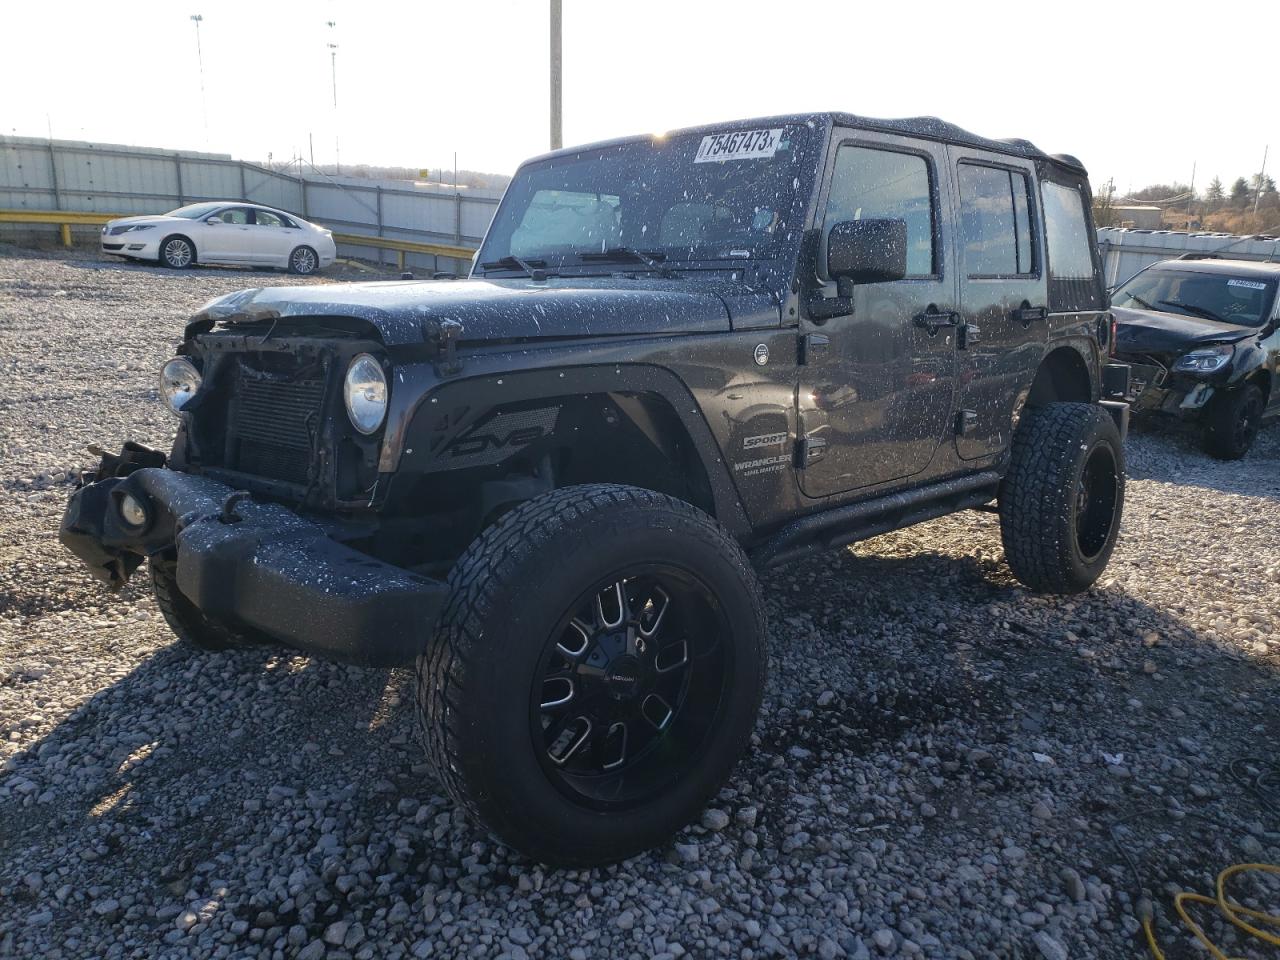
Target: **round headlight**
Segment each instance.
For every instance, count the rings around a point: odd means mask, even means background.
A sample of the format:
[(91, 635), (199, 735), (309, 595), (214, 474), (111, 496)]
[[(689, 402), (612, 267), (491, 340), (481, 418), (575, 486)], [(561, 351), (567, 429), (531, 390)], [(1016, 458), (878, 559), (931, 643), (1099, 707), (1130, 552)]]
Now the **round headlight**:
[(160, 377), (160, 388), (165, 401), (174, 413), (178, 413), (198, 391), (202, 382), (201, 374), (190, 361), (182, 357), (177, 357), (166, 363), (162, 369)]
[(370, 354), (360, 354), (353, 359), (348, 368), (344, 384), (344, 398), (347, 411), (352, 424), (361, 433), (370, 434), (376, 431), (381, 425), (385, 416), (388, 402), (388, 390), (386, 378), (379, 362)]

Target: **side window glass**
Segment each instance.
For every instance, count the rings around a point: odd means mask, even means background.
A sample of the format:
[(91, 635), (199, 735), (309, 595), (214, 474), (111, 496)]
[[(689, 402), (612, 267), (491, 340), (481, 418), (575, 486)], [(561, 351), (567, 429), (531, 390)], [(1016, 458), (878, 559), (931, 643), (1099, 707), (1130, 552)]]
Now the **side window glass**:
[(929, 164), (918, 155), (846, 144), (837, 151), (824, 219), (823, 252), (824, 259), (826, 237), (833, 225), (839, 222), (869, 219), (903, 219), (907, 227), (907, 277), (925, 277), (937, 274), (934, 244), (934, 214)]
[(284, 225), (280, 217), (273, 213), (259, 209), (255, 211), (255, 217), (257, 225), (263, 226), (281, 227)]
[(248, 211), (242, 208), (233, 208), (222, 212), (219, 217), (223, 222), (231, 224), (244, 225), (248, 223)]
[(1027, 176), (1018, 172), (962, 162), (958, 167), (961, 207), (960, 229), (966, 273), (970, 276), (1008, 276), (1032, 274), (1034, 270), (1030, 225)]
[(1094, 272), (1092, 256), (1092, 241), (1088, 234), (1082, 194), (1072, 187), (1046, 180), (1042, 184), (1045, 224), (1050, 276), (1055, 279), (1092, 279)]

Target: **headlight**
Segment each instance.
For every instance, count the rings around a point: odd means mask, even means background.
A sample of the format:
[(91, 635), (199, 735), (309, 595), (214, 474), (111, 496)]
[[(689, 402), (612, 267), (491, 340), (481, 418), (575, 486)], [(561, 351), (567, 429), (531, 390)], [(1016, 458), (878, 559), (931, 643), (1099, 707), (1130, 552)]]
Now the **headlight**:
[(1177, 359), (1172, 368), (1175, 372), (1210, 373), (1218, 370), (1225, 366), (1231, 359), (1234, 349), (1231, 344), (1220, 344), (1194, 350)]
[(360, 354), (353, 359), (348, 368), (344, 384), (344, 400), (349, 417), (354, 427), (363, 434), (373, 434), (381, 425), (386, 413), (388, 398), (387, 382), (380, 363), (370, 354)]
[(128, 232), (136, 232), (153, 229), (155, 225), (151, 224), (137, 224), (128, 226)]
[(165, 364), (160, 374), (160, 388), (166, 403), (175, 414), (179, 412), (199, 390), (202, 382), (201, 374), (190, 361), (183, 357), (177, 357)]

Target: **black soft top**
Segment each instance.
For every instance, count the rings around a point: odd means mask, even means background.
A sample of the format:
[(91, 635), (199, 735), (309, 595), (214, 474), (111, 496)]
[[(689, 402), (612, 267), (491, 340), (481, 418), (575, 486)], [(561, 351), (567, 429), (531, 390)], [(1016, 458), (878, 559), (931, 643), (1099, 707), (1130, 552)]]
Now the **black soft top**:
[[(670, 131), (669, 135), (703, 134), (788, 123), (809, 123), (822, 126), (839, 125), (955, 144), (1052, 164), (1074, 173), (1085, 174), (1086, 170), (1077, 158), (1066, 154), (1048, 155), (1025, 139), (990, 139), (972, 133), (956, 125), (934, 117), (920, 117), (893, 119), (871, 118), (840, 112), (817, 112), (754, 118), (710, 124)], [(572, 155), (581, 151), (647, 140), (652, 134), (625, 137), (571, 147), (541, 155), (531, 159), (540, 160), (551, 157)]]

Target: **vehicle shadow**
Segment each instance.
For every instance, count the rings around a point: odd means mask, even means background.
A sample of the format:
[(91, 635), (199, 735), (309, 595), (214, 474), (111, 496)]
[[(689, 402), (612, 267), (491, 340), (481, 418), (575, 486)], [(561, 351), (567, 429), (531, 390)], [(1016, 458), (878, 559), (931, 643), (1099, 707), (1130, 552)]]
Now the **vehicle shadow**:
[[(733, 906), (741, 894), (774, 896), (771, 872), (813, 862), (850, 903), (864, 903), (863, 934), (910, 917), (923, 932), (968, 924), (956, 903), (883, 906), (903, 881), (857, 859), (872, 844), (899, 863), (927, 863), (929, 876), (952, 873), (1009, 843), (1033, 852), (1025, 864), (971, 877), (976, 902), (996, 911), (1006, 930), (991, 942), (993, 955), (1034, 955), (1018, 917), (1030, 902), (1049, 898), (1066, 919), (1092, 912), (1088, 933), (1097, 956), (1116, 956), (1134, 947), (1125, 894), (1137, 884), (1107, 836), (1111, 822), (1141, 813), (1128, 838), (1151, 891), (1170, 883), (1201, 890), (1227, 864), (1277, 855), (1240, 848), (1246, 828), (1217, 830), (1183, 814), (1196, 810), (1236, 826), (1267, 820), (1256, 799), (1230, 781), (1226, 765), (1280, 736), (1275, 660), (1244, 653), (1111, 585), (1074, 598), (1037, 598), (1015, 584), (991, 548), (990, 517), (946, 518), (952, 536), (969, 538), (961, 556), (922, 551), (913, 529), (808, 560), (769, 579), (772, 674), (754, 744), (716, 804), (741, 815), (718, 837), (693, 826), (680, 842), (702, 843), (717, 877), (707, 887), (668, 847), (639, 856), (622, 869), (552, 874), (499, 847), (465, 820), (423, 765), (415, 738), (411, 671), (359, 670), (264, 649), (210, 655), (168, 645), (95, 693), (45, 736), (8, 760), (0, 777), (0, 894), (16, 906), (0, 915), (0, 939), (36, 955), (71, 936), (85, 943), (112, 937), (199, 954), (212, 943), (273, 943), (298, 925), (310, 943), (336, 920), (361, 921), (379, 956), (424, 934), (386, 912), (401, 899), (441, 942), (485, 917), (507, 918), (510, 901), (537, 893), (538, 911), (556, 917), (567, 946), (599, 922), (578, 904), (584, 885), (600, 885), (599, 901), (632, 899), (636, 877)], [(1062, 865), (1077, 869), (1091, 890), (1083, 905), (1060, 897)], [(800, 884), (783, 897), (798, 911), (830, 915)], [(1026, 812), (1047, 800), (1053, 818), (1037, 820)], [(998, 906), (1012, 887), (1021, 903)]]

